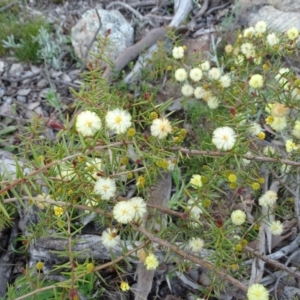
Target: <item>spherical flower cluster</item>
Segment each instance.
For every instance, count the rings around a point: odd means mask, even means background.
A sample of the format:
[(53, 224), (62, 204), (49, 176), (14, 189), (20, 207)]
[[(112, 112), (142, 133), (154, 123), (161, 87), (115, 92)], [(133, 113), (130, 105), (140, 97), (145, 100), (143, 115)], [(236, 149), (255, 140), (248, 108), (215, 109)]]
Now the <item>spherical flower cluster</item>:
[(287, 139), (285, 145), (286, 147), (286, 151), (289, 153), (294, 151), (298, 149), (298, 146), (294, 143), (292, 139), (288, 139), (288, 141)]
[(281, 104), (281, 103), (276, 102), (272, 104), (271, 111), (270, 111), (272, 116), (275, 117), (280, 117), (278, 118), (284, 117), (288, 115), (290, 110), (285, 104)]
[(254, 74), (256, 75), (252, 75), (249, 81), (249, 85), (254, 88), (257, 89), (261, 88), (263, 86), (264, 80), (263, 82), (263, 77), (259, 74)]
[(200, 238), (196, 238), (194, 237), (190, 239), (188, 243), (188, 247), (191, 252), (197, 253), (201, 252), (204, 246), (204, 241)]
[(256, 33), (261, 34), (266, 32), (267, 27), (267, 23), (264, 21), (258, 21), (255, 25), (255, 29)]
[(224, 49), (227, 54), (230, 54), (233, 50), (233, 46), (231, 44), (227, 44)]
[(269, 293), (268, 291), (263, 285), (259, 284), (252, 284), (248, 289), (247, 294), (248, 300), (269, 300)]
[(197, 174), (194, 174), (190, 180), (190, 184), (195, 188), (199, 188), (203, 186), (202, 185), (201, 175)]
[(175, 78), (177, 81), (182, 82), (186, 80), (188, 75), (185, 69), (181, 68), (180, 68), (176, 70), (175, 73)]
[(283, 174), (288, 174), (291, 170), (291, 166), (286, 164), (282, 164), (281, 169), (280, 167), (280, 172)]
[(243, 33), (243, 36), (246, 37), (251, 38), (255, 33), (255, 28), (251, 26), (251, 27), (246, 28)]
[(241, 45), (241, 51), (247, 58), (251, 57), (255, 57), (255, 52), (254, 45), (251, 43), (245, 43)]
[(98, 131), (101, 129), (102, 125), (101, 119), (99, 117), (95, 112), (87, 111), (82, 111), (76, 118), (76, 130), (81, 134), (84, 136), (92, 136)]
[(132, 123), (131, 120), (131, 116), (127, 111), (120, 109), (115, 109), (113, 110), (108, 112), (105, 119), (106, 119), (106, 124), (108, 128), (117, 134), (121, 134), (126, 132), (130, 127)]
[(241, 210), (236, 210), (231, 213), (231, 220), (234, 225), (241, 225), (245, 222), (246, 218), (246, 213)]
[(195, 68), (191, 69), (191, 70), (189, 75), (192, 80), (196, 82), (200, 81), (202, 79), (203, 75), (203, 73), (201, 69), (199, 68)]
[(262, 130), (262, 129), (261, 125), (255, 122), (252, 122), (250, 126), (247, 128), (247, 132), (251, 135), (253, 136), (257, 136)]
[(86, 271), (89, 273), (93, 272), (95, 267), (93, 263), (88, 263), (86, 266)]
[(194, 90), (192, 86), (188, 84), (184, 84), (181, 89), (182, 94), (187, 97), (191, 96), (192, 94), (193, 96)]
[(129, 289), (130, 291), (130, 287), (128, 283), (129, 282), (122, 281), (120, 285), (120, 289), (124, 292), (128, 291)]
[(44, 263), (40, 261), (36, 263), (36, 268), (38, 271), (42, 271), (44, 266)]
[(191, 217), (195, 219), (198, 219), (202, 213), (203, 213), (201, 207), (202, 209), (202, 204), (200, 203), (198, 199), (189, 199), (187, 203), (187, 209)]
[(184, 57), (184, 48), (181, 46), (177, 47), (174, 47), (172, 51), (172, 54), (175, 59), (179, 59)]
[(287, 36), (289, 40), (294, 40), (298, 38), (299, 34), (299, 32), (297, 28), (295, 27), (293, 27), (289, 29), (286, 33)]
[(147, 207), (146, 203), (143, 198), (139, 197), (134, 197), (129, 200), (131, 203), (134, 210), (134, 219), (138, 219), (142, 218), (147, 211)]
[(267, 38), (267, 42), (271, 47), (278, 44), (279, 42), (279, 40), (275, 33), (271, 33), (269, 34), (268, 34)]
[(237, 181), (237, 176), (235, 174), (231, 173), (227, 176), (228, 181), (232, 183)]
[(230, 87), (231, 83), (231, 79), (229, 75), (225, 74), (226, 75), (221, 76), (219, 80), (220, 83), (223, 88), (227, 88)]
[(220, 150), (228, 150), (232, 149), (236, 141), (236, 135), (235, 131), (232, 128), (225, 126), (224, 127), (220, 127), (214, 130), (213, 134), (212, 143)]
[(159, 139), (162, 139), (172, 132), (172, 127), (168, 119), (164, 118), (158, 118), (153, 121), (151, 126), (150, 127), (151, 134)]
[(277, 131), (280, 131), (286, 128), (287, 126), (287, 121), (286, 117), (274, 117), (273, 120), (270, 125), (271, 128)]
[(120, 223), (125, 224), (129, 223), (130, 222), (134, 219), (136, 211), (135, 210), (131, 201), (120, 201), (114, 206), (113, 211), (113, 215), (115, 220)]
[(269, 224), (268, 229), (269, 232), (273, 235), (281, 235), (283, 231), (283, 225), (279, 220), (277, 221), (273, 221)]
[(278, 197), (276, 192), (272, 191), (273, 190), (269, 190), (259, 198), (259, 205), (266, 207), (271, 206), (275, 204)]
[(210, 62), (206, 60), (207, 61), (203, 61), (200, 65), (201, 70), (204, 71), (208, 71), (210, 68)]
[(263, 148), (263, 154), (267, 156), (271, 156), (275, 154), (275, 152), (276, 152), (274, 147), (270, 146), (267, 146)]
[(159, 262), (156, 256), (152, 253), (150, 253), (146, 258), (144, 263), (146, 267), (147, 270), (154, 270), (158, 267), (159, 263)]
[(211, 98), (210, 96), (207, 100), (207, 104), (209, 108), (214, 109), (218, 108), (219, 104), (219, 101), (217, 97), (213, 96)]
[(102, 232), (101, 240), (103, 245), (107, 248), (113, 248), (119, 244), (120, 242), (120, 237), (117, 233), (117, 231), (116, 229), (112, 229), (108, 228)]
[(94, 188), (94, 192), (96, 195), (100, 195), (102, 200), (108, 200), (113, 197), (115, 196), (116, 190), (116, 184), (114, 179), (108, 178), (104, 178), (100, 177), (102, 178), (98, 178), (95, 184)]
[(201, 87), (196, 87), (194, 91), (194, 96), (198, 99), (202, 99), (205, 93), (205, 90)]
[(58, 217), (59, 217), (63, 214), (64, 210), (63, 208), (58, 206), (54, 206), (53, 211), (54, 209), (54, 214)]
[(300, 138), (300, 121), (295, 121), (295, 123), (292, 131), (292, 135), (298, 138)]
[(219, 68), (213, 67), (215, 68), (211, 68), (208, 72), (208, 75), (210, 79), (217, 80), (221, 77), (221, 72)]

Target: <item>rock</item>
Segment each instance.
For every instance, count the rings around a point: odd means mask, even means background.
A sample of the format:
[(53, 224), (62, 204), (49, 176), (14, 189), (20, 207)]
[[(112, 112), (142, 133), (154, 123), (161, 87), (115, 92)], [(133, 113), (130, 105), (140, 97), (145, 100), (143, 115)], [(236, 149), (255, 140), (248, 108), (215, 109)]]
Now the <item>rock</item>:
[(255, 13), (249, 14), (249, 24), (250, 26), (254, 25), (257, 21), (263, 20), (268, 24), (268, 28), (273, 29), (271, 30), (283, 32), (288, 30), (289, 28), (294, 27), (296, 27), (299, 31), (300, 29), (300, 11), (298, 12), (283, 12), (277, 9), (272, 6), (263, 6), (263, 7), (259, 9), (257, 13)]
[(39, 67), (32, 65), (31, 68), (31, 72), (35, 74), (37, 74), (41, 72), (41, 69)]
[(76, 69), (71, 71), (68, 73), (68, 75), (71, 79), (72, 80), (73, 80), (78, 77), (80, 73), (80, 69)]
[(20, 89), (19, 91), (18, 89), (17, 95), (24, 96), (26, 96), (30, 93), (31, 89)]
[(18, 102), (22, 103), (26, 103), (27, 102), (27, 98), (25, 96), (19, 95), (16, 97)]
[(5, 65), (4, 61), (0, 61), (0, 75), (2, 75), (2, 73), (3, 73), (5, 69)]
[(248, 10), (254, 7), (255, 6), (261, 6), (265, 5), (272, 6), (277, 9), (286, 12), (296, 12), (296, 11), (300, 12), (300, 1), (290, 0), (239, 0), (238, 5), (238, 6), (242, 8), (242, 10)]
[(28, 110), (35, 110), (40, 104), (40, 102), (32, 102), (28, 104), (27, 107)]
[(55, 79), (59, 79), (57, 78), (62, 75), (62, 72), (61, 71), (57, 71), (53, 69), (50, 71), (50, 76)]
[(16, 63), (12, 64), (10, 69), (9, 71), (9, 75), (12, 77), (16, 77), (20, 76), (24, 69), (23, 70), (23, 65), (20, 63)]
[(2, 98), (5, 94), (5, 89), (4, 88), (0, 88), (0, 98)]
[(37, 87), (42, 89), (43, 88), (47, 87), (48, 85), (48, 84), (47, 80), (43, 79), (42, 78), (39, 82), (38, 80)]
[(65, 73), (63, 73), (62, 78), (63, 81), (66, 82), (71, 82), (71, 78)]
[[(101, 19), (101, 27), (98, 34), (103, 38), (109, 33), (109, 45), (106, 46), (105, 53), (110, 59), (114, 61), (124, 49), (133, 44), (134, 31), (131, 25), (130, 25), (119, 11), (108, 11), (101, 9), (97, 9)], [(81, 60), (85, 59), (86, 50), (93, 53), (99, 53), (99, 49), (97, 46), (97, 38), (92, 47), (88, 49), (93, 38), (99, 27), (99, 20), (96, 11), (93, 9), (85, 12), (80, 21), (71, 29), (71, 39), (74, 50), (76, 54)], [(89, 54), (87, 58), (89, 60), (95, 60), (95, 58)], [(102, 62), (102, 67), (108, 65), (104, 62)]]

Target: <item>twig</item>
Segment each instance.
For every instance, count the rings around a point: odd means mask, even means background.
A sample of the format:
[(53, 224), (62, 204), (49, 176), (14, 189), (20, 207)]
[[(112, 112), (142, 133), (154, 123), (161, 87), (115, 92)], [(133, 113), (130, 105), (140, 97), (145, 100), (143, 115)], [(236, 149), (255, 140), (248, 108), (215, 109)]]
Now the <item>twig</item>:
[(223, 4), (212, 8), (206, 11), (205, 14), (206, 15), (208, 15), (212, 13), (213, 11), (218, 10), (224, 8), (232, 3), (231, 2), (231, 1), (228, 2)]
[(207, 0), (205, 0), (197, 14), (195, 15), (194, 19), (198, 18), (203, 15), (204, 15), (208, 7), (208, 5), (209, 1)]
[(231, 283), (235, 286), (244, 291), (247, 291), (247, 287), (239, 281), (227, 274), (220, 270), (218, 270), (211, 264), (201, 259), (200, 258), (180, 249), (176, 246), (160, 238), (155, 236), (144, 228), (144, 227), (131, 224), (133, 228), (137, 230), (142, 233), (152, 241), (170, 249), (174, 252), (181, 256), (185, 259), (189, 260), (205, 268), (214, 272), (227, 281)]
[(115, 2), (113, 2), (106, 6), (106, 9), (109, 9), (114, 6), (117, 5), (125, 7), (125, 8), (133, 13), (136, 17), (142, 21), (144, 20), (144, 16), (142, 15), (136, 10), (129, 5), (125, 3), (117, 1)]
[[(103, 269), (107, 268), (121, 261), (132, 254), (136, 252), (140, 249), (144, 247), (148, 243), (142, 243), (142, 244), (135, 248), (129, 251), (123, 255), (114, 260), (110, 262), (106, 263), (94, 268), (95, 269), (91, 272), (96, 272)], [(14, 299), (17, 300), (22, 300), (41, 292), (44, 291), (50, 290), (62, 286), (60, 287), (65, 287), (66, 282), (70, 282), (70, 278), (69, 280), (65, 281), (55, 284), (37, 289), (27, 294), (17, 298)], [(86, 274), (85, 272), (82, 274), (77, 274), (76, 277), (78, 279), (83, 277), (87, 275)]]
[(19, 1), (16, 1), (12, 2), (8, 4), (3, 7), (0, 8), (0, 12), (2, 12), (7, 9), (8, 9), (14, 5), (19, 3)]
[(257, 251), (248, 246), (245, 246), (244, 249), (265, 262), (270, 264), (277, 268), (287, 272), (289, 274), (295, 277), (299, 280), (300, 280), (300, 274), (296, 272), (293, 272), (291, 269), (284, 265), (276, 261), (271, 259)]

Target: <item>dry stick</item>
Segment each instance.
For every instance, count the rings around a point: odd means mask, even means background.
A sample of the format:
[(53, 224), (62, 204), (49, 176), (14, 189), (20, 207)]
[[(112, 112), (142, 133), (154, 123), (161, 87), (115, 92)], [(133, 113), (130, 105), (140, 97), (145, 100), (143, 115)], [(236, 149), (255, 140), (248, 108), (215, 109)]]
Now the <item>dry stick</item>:
[(119, 72), (120, 71), (131, 61), (135, 59), (142, 51), (146, 50), (155, 43), (159, 39), (164, 37), (168, 30), (164, 27), (159, 27), (154, 29), (153, 29), (143, 38), (138, 42), (132, 46), (125, 49), (123, 53), (119, 56), (115, 62), (113, 69), (109, 66), (108, 66), (103, 74), (103, 78), (107, 79), (109, 81), (111, 80), (112, 72), (113, 71)]
[(284, 265), (278, 262), (273, 260), (262, 254), (256, 250), (255, 250), (248, 246), (246, 246), (243, 248), (247, 251), (252, 252), (250, 253), (257, 257), (258, 257), (262, 260), (274, 266), (279, 269), (286, 271), (289, 274), (295, 277), (299, 280), (300, 280), (300, 274), (292, 271), (291, 269)]
[(2, 12), (7, 9), (8, 9), (14, 5), (19, 3), (19, 1), (16, 1), (12, 2), (8, 4), (1, 8), (0, 7), (0, 12)]
[(208, 2), (210, 1), (206, 0), (205, 0), (201, 7), (201, 8), (198, 12), (194, 18), (195, 19), (205, 14), (206, 11), (208, 7)]
[(110, 9), (112, 7), (116, 5), (122, 6), (133, 13), (133, 14), (137, 16), (136, 17), (142, 21), (144, 20), (144, 16), (142, 15), (136, 10), (129, 5), (125, 3), (117, 1), (113, 2), (106, 6), (106, 9)]
[[(128, 256), (129, 256), (145, 246), (148, 243), (146, 242), (129, 251), (123, 255), (112, 261), (101, 265), (97, 267), (96, 266), (92, 272), (96, 272), (103, 269), (107, 268), (121, 261), (127, 257)], [(17, 300), (22, 300), (27, 298), (30, 296), (36, 295), (37, 293), (55, 288), (61, 287), (65, 287), (66, 283), (70, 281), (70, 278), (69, 280), (55, 284), (45, 287), (41, 288), (22, 296), (14, 299)], [(83, 277), (86, 276), (86, 273), (82, 273), (84, 274), (80, 274), (76, 275), (77, 280), (78, 279)]]
[(234, 278), (220, 270), (215, 269), (215, 267), (211, 264), (203, 260), (196, 256), (190, 254), (182, 250), (170, 243), (160, 238), (155, 236), (144, 228), (144, 227), (131, 224), (131, 226), (142, 233), (151, 240), (151, 241), (161, 245), (170, 249), (174, 252), (181, 256), (185, 259), (187, 259), (205, 268), (214, 272), (220, 276), (224, 279), (231, 283), (235, 286), (244, 291), (247, 291), (248, 287), (243, 284)]

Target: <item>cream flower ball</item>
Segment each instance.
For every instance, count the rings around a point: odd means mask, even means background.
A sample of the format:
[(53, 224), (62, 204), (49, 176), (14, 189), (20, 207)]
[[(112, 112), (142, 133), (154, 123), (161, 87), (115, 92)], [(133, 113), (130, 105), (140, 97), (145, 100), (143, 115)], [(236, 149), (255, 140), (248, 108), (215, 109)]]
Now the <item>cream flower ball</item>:
[(205, 93), (206, 92), (204, 88), (200, 87), (196, 87), (194, 91), (194, 96), (198, 99), (202, 99)]
[(186, 70), (184, 68), (180, 68), (176, 70), (175, 73), (175, 79), (180, 82), (182, 82), (186, 80), (188, 75)]
[(263, 76), (259, 74), (254, 74), (256, 75), (252, 75), (249, 81), (249, 85), (255, 89), (259, 89), (259, 88), (263, 87), (264, 82), (263, 80)]
[(296, 138), (300, 138), (300, 121), (295, 121), (295, 123), (292, 131), (292, 135), (296, 137)]
[(220, 150), (228, 150), (232, 149), (236, 141), (236, 136), (237, 136), (234, 130), (231, 128), (227, 126), (223, 126), (225, 127), (220, 127), (214, 130), (213, 134), (212, 143)]
[(106, 124), (108, 128), (117, 134), (121, 134), (126, 132), (130, 127), (132, 123), (131, 120), (131, 115), (126, 110), (118, 109), (118, 108), (108, 112), (105, 119), (106, 120)]
[(217, 80), (221, 77), (221, 72), (219, 68), (214, 67), (212, 68), (208, 71), (208, 75), (210, 79)]
[(95, 112), (89, 111), (82, 111), (76, 118), (76, 130), (81, 134), (84, 136), (92, 136), (98, 131), (101, 129), (102, 125), (101, 119), (99, 117)]
[(283, 232), (283, 225), (279, 220), (275, 220), (271, 222), (268, 227), (268, 230), (271, 234), (276, 235), (281, 235)]
[(192, 86), (188, 84), (184, 84), (181, 89), (182, 94), (187, 97), (191, 96), (192, 94), (193, 96), (194, 90)]
[(191, 79), (196, 82), (200, 81), (202, 79), (203, 73), (201, 69), (199, 68), (193, 68), (192, 70), (191, 68), (190, 75), (189, 73)]
[(130, 222), (134, 219), (135, 215), (135, 210), (133, 205), (131, 201), (120, 201), (114, 206), (113, 211), (113, 215), (115, 220), (120, 223), (125, 224), (129, 223)]
[(184, 57), (184, 48), (181, 46), (177, 47), (174, 47), (172, 51), (172, 54), (175, 59), (179, 59)]
[(108, 178), (104, 178), (100, 177), (102, 178), (98, 178), (94, 186), (94, 192), (96, 195), (100, 195), (102, 200), (108, 200), (113, 197), (115, 196), (116, 190), (116, 184), (114, 179)]
[(245, 212), (244, 212), (241, 210), (236, 210), (231, 213), (231, 220), (234, 225), (242, 225), (246, 220), (246, 216)]
[(286, 33), (287, 36), (289, 40), (296, 40), (294, 39), (298, 38), (299, 34), (299, 32), (297, 28), (295, 27), (293, 27), (289, 29)]
[(207, 104), (209, 108), (214, 109), (218, 108), (219, 104), (219, 101), (217, 97), (213, 96), (211, 98), (210, 96), (207, 100)]
[(257, 122), (252, 122), (248, 128), (247, 129), (247, 133), (248, 133), (253, 136), (257, 136), (259, 133), (263, 131), (263, 130), (260, 124), (256, 123)]
[(121, 236), (117, 235), (117, 231), (118, 230), (114, 229), (107, 228), (107, 229), (103, 231), (101, 238), (102, 244), (107, 248), (113, 248), (118, 245), (119, 245), (120, 241), (120, 237)]
[(134, 197), (129, 200), (131, 203), (133, 207), (135, 214), (135, 219), (137, 219), (142, 218), (147, 211), (147, 207), (146, 203), (143, 198), (139, 197)]
[(204, 71), (208, 71), (210, 69), (210, 65), (209, 61), (205, 60), (207, 61), (203, 61), (200, 65), (201, 70)]
[(255, 24), (255, 28), (254, 26), (256, 33), (261, 34), (266, 32), (267, 28), (267, 23), (264, 21), (259, 21)]
[(272, 123), (270, 125), (271, 128), (277, 131), (280, 131), (286, 128), (287, 126), (287, 118), (285, 117), (274, 117), (274, 119)]
[(204, 246), (204, 242), (203, 239), (194, 237), (190, 239), (188, 243), (188, 247), (191, 252), (197, 253), (201, 252)]
[(275, 33), (271, 33), (269, 34), (268, 34), (267, 38), (267, 42), (271, 47), (278, 44), (279, 42), (279, 40)]
[(172, 127), (168, 119), (164, 118), (158, 118), (154, 120), (153, 120), (152, 124), (150, 127), (151, 134), (159, 139), (162, 139), (172, 132)]
[(187, 203), (187, 209), (189, 212), (192, 218), (197, 219), (203, 212), (201, 208), (202, 208), (202, 204), (196, 199), (189, 199)]
[(259, 205), (265, 207), (271, 206), (275, 204), (278, 197), (276, 192), (275, 192), (271, 190), (267, 190), (259, 199)]
[(144, 265), (145, 264), (147, 270), (154, 270), (159, 266), (159, 262), (156, 256), (152, 253), (150, 253), (145, 259)]
[(245, 37), (249, 37), (251, 38), (255, 33), (255, 28), (251, 26), (251, 27), (246, 28), (243, 33), (244, 38)]
[(252, 285), (248, 288), (247, 294), (248, 300), (269, 300), (269, 294), (268, 290), (262, 285), (257, 283)]
[(220, 83), (223, 88), (227, 88), (230, 87), (231, 83), (231, 79), (229, 75), (225, 74), (226, 75), (221, 76), (219, 80)]

